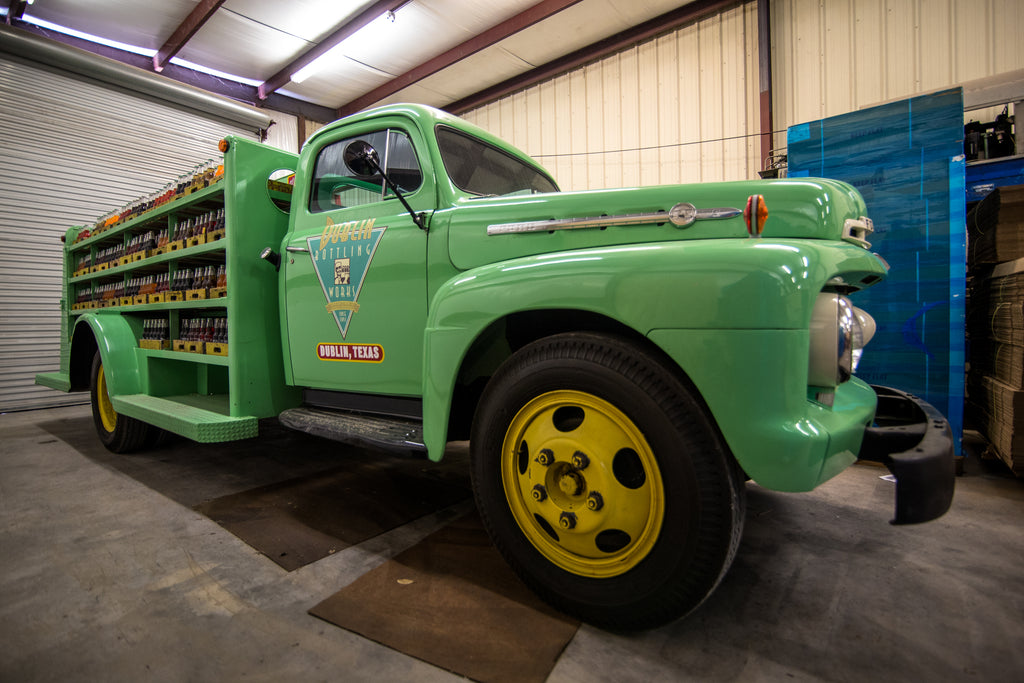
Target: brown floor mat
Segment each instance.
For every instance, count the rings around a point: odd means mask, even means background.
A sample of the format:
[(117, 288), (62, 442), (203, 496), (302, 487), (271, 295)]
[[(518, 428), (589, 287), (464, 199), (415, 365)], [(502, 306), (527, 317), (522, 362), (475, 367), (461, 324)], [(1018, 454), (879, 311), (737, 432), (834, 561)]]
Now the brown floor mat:
[(313, 615), (399, 651), (461, 675), (483, 682), (543, 682), (578, 628), (579, 622), (550, 608), (521, 583), (494, 548), (475, 513), (440, 530), (359, 579), (310, 610)]
[(195, 510), (209, 517), (287, 570), (293, 570), (470, 497), (467, 480), (418, 461), (354, 462), (339, 468), (218, 498), (196, 506)]

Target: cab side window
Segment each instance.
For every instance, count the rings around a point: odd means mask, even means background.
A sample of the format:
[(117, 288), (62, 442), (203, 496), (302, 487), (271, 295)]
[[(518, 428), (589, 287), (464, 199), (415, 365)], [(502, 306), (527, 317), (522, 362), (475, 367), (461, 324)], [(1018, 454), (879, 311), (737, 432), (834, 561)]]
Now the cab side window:
[(314, 168), (309, 206), (310, 213), (315, 213), (368, 204), (394, 197), (379, 174), (359, 175), (344, 162), (345, 151), (350, 144), (356, 141), (364, 141), (376, 150), (380, 165), (387, 171), (388, 175), (404, 194), (414, 192), (422, 183), (422, 174), (412, 143), (406, 134), (397, 130), (384, 130), (344, 139), (324, 147), (318, 155)]

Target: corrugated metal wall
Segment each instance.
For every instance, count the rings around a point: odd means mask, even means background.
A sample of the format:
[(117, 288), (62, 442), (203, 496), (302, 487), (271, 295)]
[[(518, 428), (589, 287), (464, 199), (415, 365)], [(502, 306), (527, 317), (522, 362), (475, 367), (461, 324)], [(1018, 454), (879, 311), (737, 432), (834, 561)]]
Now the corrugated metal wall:
[(462, 116), (513, 143), (545, 164), (564, 190), (755, 178), (760, 165), (759, 128), (757, 30), (756, 3), (750, 2), (618, 53), (470, 112)]
[(34, 385), (34, 374), (58, 370), (60, 345), (61, 235), (71, 225), (93, 223), (101, 214), (159, 188), (202, 161), (217, 156), (217, 141), (227, 133), (256, 137), (240, 125), (202, 117), (196, 113), (4, 56), (0, 58), (0, 217), (0, 411), (82, 402), (83, 394), (69, 395)]
[[(891, 100), (903, 98), (1018, 69), (1024, 68), (1024, 3), (1019, 0), (775, 0), (771, 3), (773, 43), (775, 128), (779, 128), (844, 113)], [(785, 135), (779, 135), (777, 141), (784, 145)]]
[(273, 116), (273, 123), (266, 132), (265, 144), (280, 149), (294, 153), (298, 152), (299, 143), (298, 138), (298, 119), (294, 115), (275, 112)]
[[(751, 2), (464, 114), (465, 118), (509, 140), (545, 164), (565, 189), (751, 178), (761, 166), (760, 148), (753, 135), (759, 132), (756, 2)], [(785, 147), (785, 130), (789, 126), (1024, 68), (1024, 1), (1011, 0), (771, 0), (775, 141)]]

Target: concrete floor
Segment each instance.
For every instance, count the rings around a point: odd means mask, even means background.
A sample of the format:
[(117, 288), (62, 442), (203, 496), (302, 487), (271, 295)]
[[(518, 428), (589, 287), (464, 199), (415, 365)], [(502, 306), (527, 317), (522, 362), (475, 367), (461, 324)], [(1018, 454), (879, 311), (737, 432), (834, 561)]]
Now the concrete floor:
[[(307, 609), (470, 508), (470, 503), (457, 505), (292, 572), (285, 571), (189, 507), (203, 500), (334, 467), (345, 458), (369, 457), (322, 441), (270, 429), (266, 437), (242, 444), (198, 445), (176, 439), (145, 455), (115, 456), (104, 450), (94, 435), (88, 406), (0, 414), (0, 680), (222, 681), (239, 680), (449, 681), (461, 678), (307, 615)], [(690, 618), (655, 631), (620, 637), (583, 625), (547, 679), (552, 683), (567, 681), (1024, 681), (1024, 481), (1014, 479), (1001, 464), (969, 459), (951, 511), (940, 520), (916, 527), (890, 527), (892, 484), (879, 478), (884, 470), (856, 466), (810, 494), (779, 494), (748, 486), (748, 522), (735, 565), (716, 593)], [(464, 465), (465, 451), (455, 451), (447, 467)]]

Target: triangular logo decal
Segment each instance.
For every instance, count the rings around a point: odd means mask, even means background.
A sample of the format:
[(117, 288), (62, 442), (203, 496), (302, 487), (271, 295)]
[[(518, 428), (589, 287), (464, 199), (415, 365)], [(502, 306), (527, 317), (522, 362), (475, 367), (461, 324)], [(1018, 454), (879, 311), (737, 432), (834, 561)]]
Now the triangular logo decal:
[(358, 297), (374, 254), (387, 226), (374, 227), (374, 219), (337, 223), (328, 217), (326, 227), (320, 236), (307, 238), (307, 243), (312, 261), (327, 302), (326, 308), (335, 318), (344, 340), (353, 316), (359, 310)]

